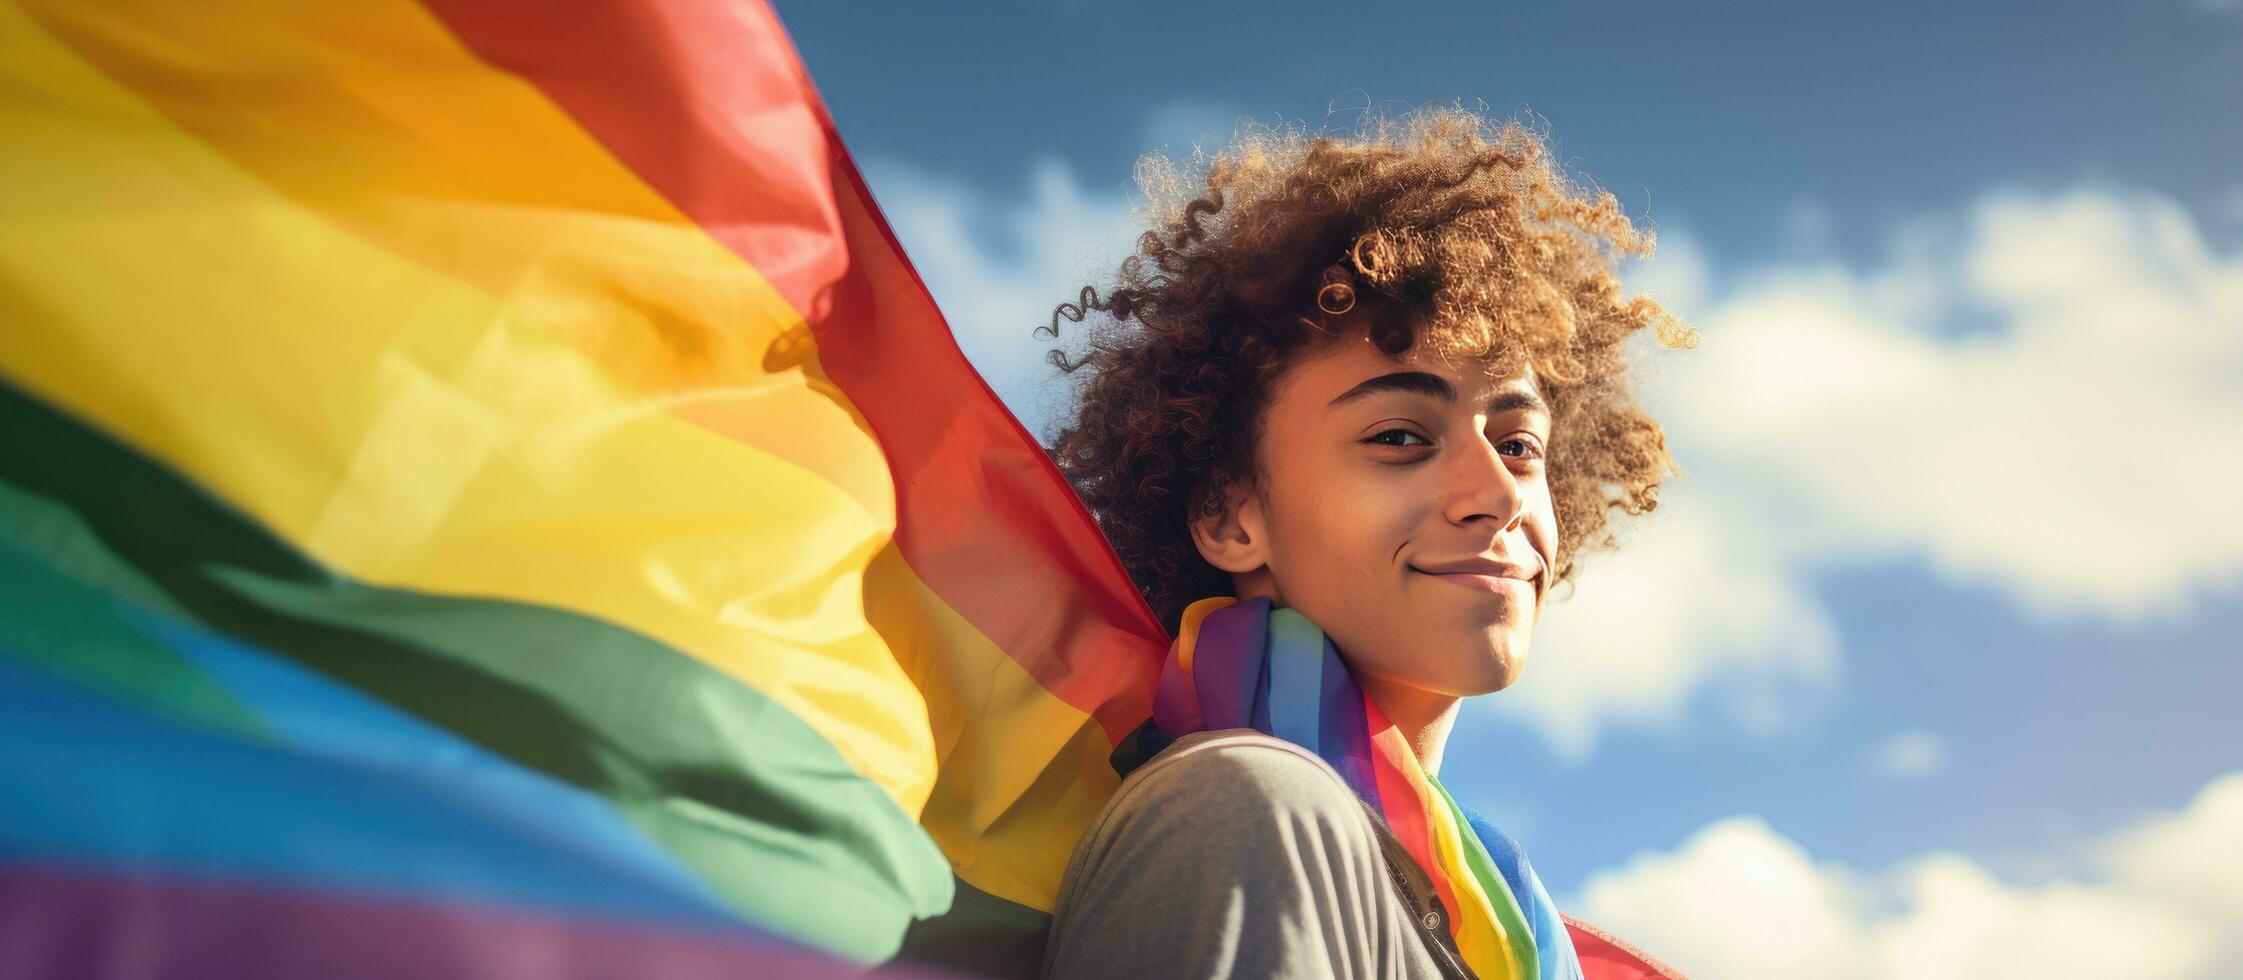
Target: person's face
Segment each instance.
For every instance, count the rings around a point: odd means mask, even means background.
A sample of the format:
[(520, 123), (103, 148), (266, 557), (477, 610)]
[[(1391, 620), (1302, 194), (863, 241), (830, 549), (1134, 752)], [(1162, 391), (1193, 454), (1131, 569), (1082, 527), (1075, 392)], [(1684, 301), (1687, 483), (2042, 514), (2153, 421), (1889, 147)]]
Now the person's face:
[(1259, 492), (1234, 492), (1228, 519), (1196, 528), (1202, 554), (1238, 578), (1242, 596), (1264, 594), (1306, 616), (1330, 635), (1360, 679), (1456, 698), (1504, 689), (1521, 671), (1553, 566), (1558, 535), (1546, 464), (1551, 417), (1532, 375), (1519, 363), (1447, 362), (1417, 347), (1394, 358), (1359, 334), (1307, 355), (1279, 375), (1267, 407), (1260, 455), (1265, 480)]

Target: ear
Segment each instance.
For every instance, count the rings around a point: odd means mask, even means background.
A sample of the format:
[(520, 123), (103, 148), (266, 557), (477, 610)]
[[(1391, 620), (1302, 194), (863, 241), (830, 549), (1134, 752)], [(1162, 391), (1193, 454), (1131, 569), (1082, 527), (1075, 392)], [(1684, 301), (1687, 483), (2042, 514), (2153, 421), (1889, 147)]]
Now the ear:
[(1225, 491), (1222, 512), (1216, 516), (1196, 516), (1191, 522), (1191, 532), (1198, 551), (1208, 563), (1218, 569), (1235, 574), (1249, 573), (1265, 568), (1268, 560), (1265, 515), (1258, 495), (1242, 488)]

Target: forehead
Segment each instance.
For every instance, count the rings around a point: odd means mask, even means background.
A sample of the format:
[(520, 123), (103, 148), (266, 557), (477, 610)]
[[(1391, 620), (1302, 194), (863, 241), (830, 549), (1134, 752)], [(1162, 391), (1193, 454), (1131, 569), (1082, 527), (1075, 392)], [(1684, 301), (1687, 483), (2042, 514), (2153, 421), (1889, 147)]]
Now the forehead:
[(1540, 387), (1528, 362), (1517, 354), (1484, 357), (1444, 356), (1422, 342), (1397, 355), (1385, 353), (1362, 331), (1353, 335), (1340, 338), (1300, 355), (1281, 377), (1275, 394), (1277, 400), (1313, 400), (1317, 406), (1367, 379), (1398, 371), (1417, 371), (1437, 375), (1455, 387), (1466, 405), (1482, 401), (1487, 394), (1503, 389), (1524, 388), (1538, 392)]

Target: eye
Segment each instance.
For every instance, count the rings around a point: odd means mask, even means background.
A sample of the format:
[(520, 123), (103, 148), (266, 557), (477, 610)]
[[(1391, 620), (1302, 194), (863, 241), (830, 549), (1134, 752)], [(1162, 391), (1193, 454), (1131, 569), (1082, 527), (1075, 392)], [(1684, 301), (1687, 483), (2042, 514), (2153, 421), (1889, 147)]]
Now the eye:
[(1430, 441), (1413, 430), (1398, 427), (1384, 430), (1364, 440), (1368, 443), (1386, 446), (1401, 447), (1408, 447), (1416, 445), (1431, 445)]
[(1499, 454), (1516, 458), (1530, 459), (1540, 459), (1543, 455), (1544, 451), (1539, 442), (1528, 436), (1513, 436), (1499, 441), (1496, 445)]

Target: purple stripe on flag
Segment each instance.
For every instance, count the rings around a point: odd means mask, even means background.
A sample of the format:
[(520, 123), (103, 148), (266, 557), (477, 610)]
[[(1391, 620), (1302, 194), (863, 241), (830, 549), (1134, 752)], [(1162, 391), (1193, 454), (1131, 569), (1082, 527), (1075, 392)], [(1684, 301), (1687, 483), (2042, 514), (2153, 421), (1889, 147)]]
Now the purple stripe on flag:
[(1161, 732), (1188, 732), (1206, 729), (1205, 719), (1201, 715), (1196, 692), (1192, 686), (1192, 679), (1180, 668), (1180, 650), (1173, 644), (1167, 654), (1156, 692), (1154, 717), (1156, 726)]
[(1193, 679), (1201, 711), (1208, 730), (1252, 727), (1253, 704), (1264, 668), (1268, 599), (1253, 599), (1220, 609), (1208, 615), (1202, 622), (1194, 648)]
[(618, 922), (524, 914), (486, 906), (61, 867), (0, 864), (0, 975), (16, 980), (117, 977), (258, 979), (267, 978), (427, 977), (538, 978), (657, 976), (668, 978), (858, 977), (864, 969), (778, 938), (625, 925)]
[(1384, 813), (1382, 800), (1378, 789), (1368, 722), (1364, 709), (1364, 696), (1327, 636), (1323, 642), (1321, 708), (1319, 722), (1319, 754), (1334, 767), (1357, 794)]

